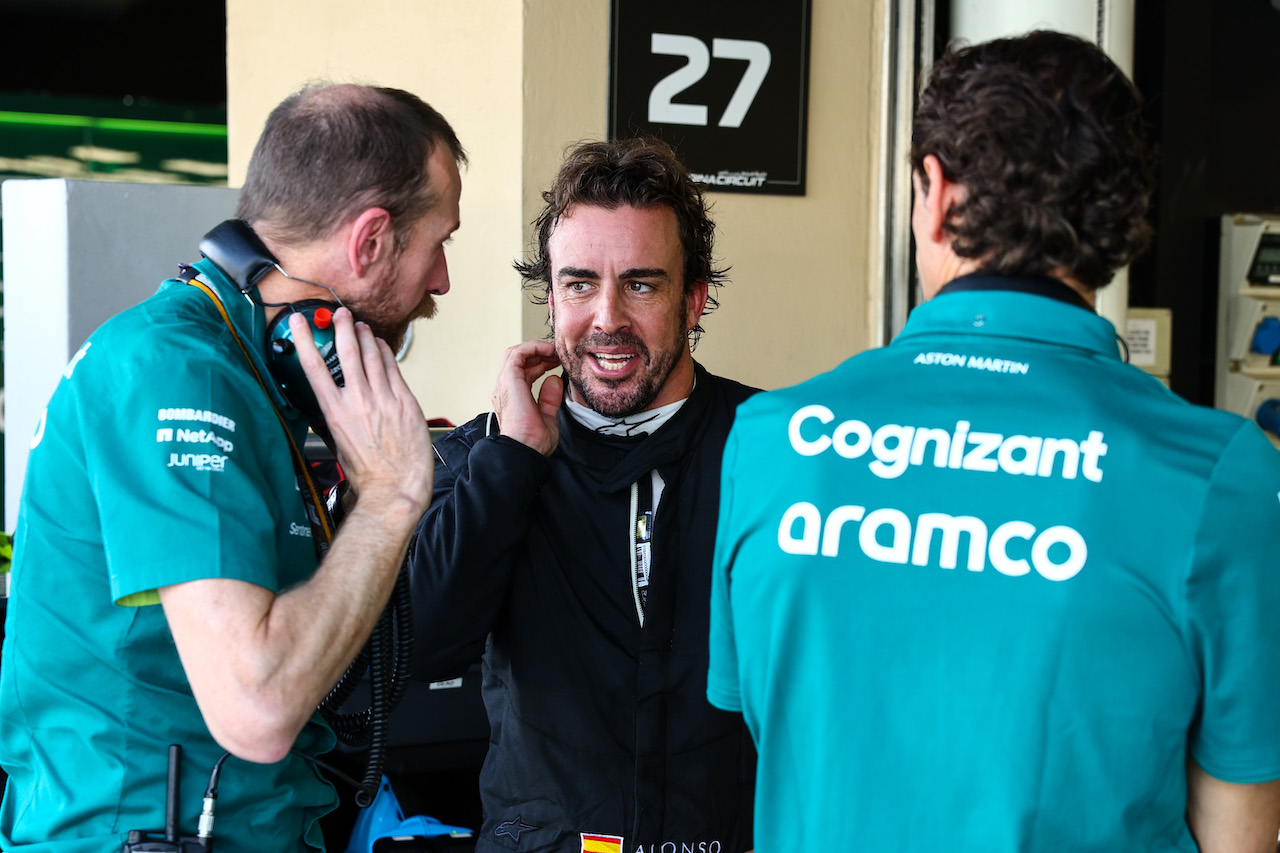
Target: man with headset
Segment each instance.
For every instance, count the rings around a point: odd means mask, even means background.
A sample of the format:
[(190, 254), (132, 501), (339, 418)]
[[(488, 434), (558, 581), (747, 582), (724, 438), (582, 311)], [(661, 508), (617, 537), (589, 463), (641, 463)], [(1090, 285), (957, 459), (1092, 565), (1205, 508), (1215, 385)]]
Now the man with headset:
[[(532, 341), (507, 349), (493, 395), (494, 413), (479, 416), (439, 441), (434, 498), (409, 552), (418, 643), (417, 672), (428, 681), (458, 674), (484, 652), (484, 696), (492, 734), (480, 780), (485, 815), (477, 850), (742, 852), (750, 847), (755, 755), (740, 716), (713, 709), (705, 698), (708, 604), (720, 451), (737, 405), (754, 390), (711, 374), (693, 360), (691, 346), (713, 286), (725, 279), (713, 256), (713, 226), (703, 194), (670, 148), (656, 139), (582, 143), (569, 151), (544, 201), (533, 258), (516, 268), (548, 305), (553, 341)], [(533, 382), (559, 365), (564, 374), (547, 377), (535, 398)]]
[(913, 125), (914, 234), (924, 298), (894, 342), (793, 388), (758, 396), (743, 406), (726, 447), (714, 580), (708, 696), (718, 706), (743, 712), (761, 751), (756, 838), (762, 851), (808, 849), (836, 839), (842, 849), (910, 851), (1275, 851), (1280, 819), (1280, 532), (1280, 457), (1255, 425), (1229, 413), (1189, 405), (1142, 371), (1122, 363), (1113, 326), (1092, 312), (1096, 291), (1145, 246), (1151, 188), (1139, 93), (1098, 47), (1061, 33), (1038, 32), (946, 53), (933, 68)]
[[(168, 745), (183, 747), (178, 832), (193, 837), (203, 789), (224, 750), (236, 757), (221, 769), (215, 838), (219, 851), (297, 850), (321, 846), (317, 818), (332, 807), (336, 794), (307, 759), (331, 748), (334, 735), (314, 711), (366, 640), (390, 593), (412, 532), (428, 502), (432, 487), (431, 447), (422, 413), (391, 354), (413, 318), (431, 316), (434, 297), (450, 289), (443, 244), (459, 224), (461, 146), (446, 120), (414, 95), (393, 89), (345, 85), (307, 88), (285, 100), (271, 114), (252, 158), (236, 215), (253, 229), (206, 237), (209, 256), (260, 261), (250, 276), (235, 263), (205, 261), (96, 330), (69, 364), (36, 433), (22, 498), (0, 681), (0, 760), (10, 777), (0, 817), (0, 846), (6, 850), (99, 851), (120, 849), (132, 829), (155, 833), (164, 828)], [(356, 500), (333, 540), (297, 451), (310, 419), (296, 383), (283, 394), (264, 357), (270, 337), (291, 339)], [(343, 383), (335, 382), (313, 343), (306, 317), (335, 338)]]

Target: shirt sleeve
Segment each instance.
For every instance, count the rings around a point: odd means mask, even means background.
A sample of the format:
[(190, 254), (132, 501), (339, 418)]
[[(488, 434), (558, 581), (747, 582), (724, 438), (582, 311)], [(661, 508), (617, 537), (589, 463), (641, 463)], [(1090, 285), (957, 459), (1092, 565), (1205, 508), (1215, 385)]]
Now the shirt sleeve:
[(300, 533), (285, 546), (314, 552), (304, 508), (288, 472), (281, 483), (281, 463), (291, 472), (284, 430), (270, 413), (269, 398), (241, 362), (239, 353), (230, 363), (217, 352), (191, 342), (183, 349), (161, 336), (142, 353), (91, 352), (76, 375), (79, 430), (85, 443), (85, 465), (93, 486), (113, 600), (125, 604), (152, 603), (158, 587), (199, 579), (232, 577), (279, 591), (277, 531), (293, 522)]
[(734, 638), (734, 626), (730, 592), (730, 578), (734, 554), (738, 548), (737, 535), (733, 528), (734, 486), (739, 427), (735, 426), (728, 435), (722, 460), (720, 501), (715, 545), (713, 554), (709, 644), (709, 666), (707, 682), (707, 697), (712, 705), (728, 711), (741, 711), (737, 651)]
[(502, 435), (481, 437), (471, 445), (460, 434), (481, 422), (479, 418), (439, 442), (432, 504), (420, 522), (407, 554), (415, 627), (414, 675), (420, 680), (431, 681), (458, 676), (483, 653), (488, 635), (498, 621), (507, 600), (507, 590), (523, 554), (536, 511), (539, 491), (550, 475), (551, 463), (536, 451)]
[(1189, 747), (1197, 763), (1209, 774), (1228, 783), (1256, 783), (1280, 778), (1280, 456), (1255, 425), (1245, 422), (1233, 438), (1215, 468), (1205, 500), (1187, 581), (1188, 620), (1194, 653), (1204, 673), (1201, 717), (1191, 733)]

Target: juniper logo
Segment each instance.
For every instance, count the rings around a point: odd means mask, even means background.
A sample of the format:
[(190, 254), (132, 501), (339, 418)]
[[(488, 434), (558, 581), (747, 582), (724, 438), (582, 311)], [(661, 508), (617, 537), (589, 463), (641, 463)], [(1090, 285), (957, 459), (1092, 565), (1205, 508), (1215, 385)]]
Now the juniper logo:
[(198, 471), (221, 472), (225, 470), (228, 457), (224, 455), (220, 455), (185, 453), (170, 453), (167, 467), (173, 468), (178, 467), (188, 467)]

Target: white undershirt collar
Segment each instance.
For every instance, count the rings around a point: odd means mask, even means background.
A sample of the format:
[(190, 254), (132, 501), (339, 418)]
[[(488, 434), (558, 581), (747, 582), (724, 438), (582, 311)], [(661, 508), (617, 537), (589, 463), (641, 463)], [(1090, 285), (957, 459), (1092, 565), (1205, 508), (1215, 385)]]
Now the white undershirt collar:
[(632, 436), (640, 434), (651, 434), (663, 425), (687, 402), (686, 398), (664, 406), (620, 418), (608, 417), (582, 404), (572, 400), (566, 400), (566, 404), (571, 415), (583, 426), (599, 434), (618, 436)]

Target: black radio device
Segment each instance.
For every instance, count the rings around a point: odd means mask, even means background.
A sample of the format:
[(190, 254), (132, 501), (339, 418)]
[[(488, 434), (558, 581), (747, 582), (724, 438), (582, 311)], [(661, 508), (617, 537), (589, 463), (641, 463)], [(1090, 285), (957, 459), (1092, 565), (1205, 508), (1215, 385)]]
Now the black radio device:
[[(338, 360), (331, 315), (342, 305), (339, 301), (311, 299), (286, 304), (268, 328), (263, 353), (274, 381), (290, 403), (313, 417), (320, 415), (318, 404), (298, 360), (288, 320), (295, 313), (303, 315), (311, 327), (313, 338), (335, 383), (343, 385), (342, 370)], [(249, 225), (241, 219), (230, 219), (221, 223), (206, 234), (199, 244), (199, 251), (231, 280), (241, 293), (256, 302), (251, 289), (273, 269), (288, 277), (275, 257)]]
[(168, 774), (165, 807), (165, 827), (162, 834), (150, 831), (130, 830), (121, 853), (212, 853), (212, 808), (206, 792), (206, 811), (209, 816), (201, 815), (199, 834), (194, 837), (180, 836), (178, 830), (179, 819), (177, 814), (179, 801), (181, 750), (180, 745), (170, 745), (169, 750)]

